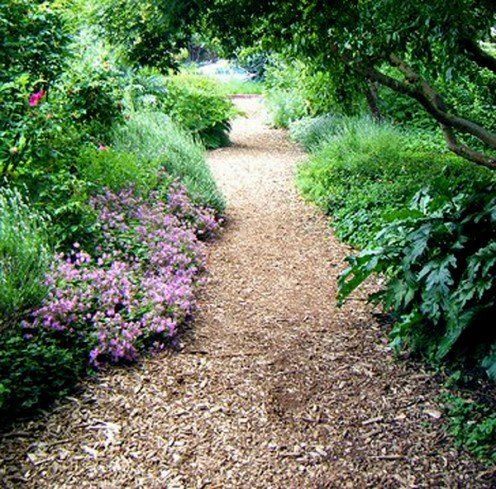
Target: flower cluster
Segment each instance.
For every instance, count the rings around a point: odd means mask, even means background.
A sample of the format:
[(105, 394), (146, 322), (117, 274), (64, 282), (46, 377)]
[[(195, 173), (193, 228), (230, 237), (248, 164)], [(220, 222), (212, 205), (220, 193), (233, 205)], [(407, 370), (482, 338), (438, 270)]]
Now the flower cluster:
[(72, 335), (76, 338), (83, 338), (89, 347), (89, 358), (91, 366), (97, 366), (103, 361), (117, 362), (135, 360), (140, 350), (151, 345), (162, 347), (165, 338), (174, 335), (176, 329), (191, 313), (194, 303), (194, 294), (204, 262), (203, 246), (198, 237), (215, 230), (217, 224), (211, 211), (193, 206), (182, 186), (172, 183), (165, 202), (158, 199), (158, 195), (153, 193), (146, 199), (138, 196), (130, 189), (116, 194), (108, 192), (93, 199), (92, 204), (98, 212), (104, 239), (97, 249), (97, 256), (92, 258), (75, 244), (71, 256), (59, 256), (47, 280), (50, 291), (42, 306), (33, 313), (31, 322), (25, 323), (25, 327)]
[(45, 95), (45, 91), (42, 89), (37, 92), (31, 94), (29, 98), (28, 102), (31, 107), (36, 107)]

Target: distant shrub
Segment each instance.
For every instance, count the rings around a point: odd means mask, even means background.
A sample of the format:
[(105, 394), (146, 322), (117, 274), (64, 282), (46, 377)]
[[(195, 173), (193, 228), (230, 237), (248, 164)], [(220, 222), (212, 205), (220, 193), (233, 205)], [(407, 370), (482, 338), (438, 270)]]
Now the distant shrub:
[(268, 92), (266, 99), (267, 107), (271, 118), (272, 124), (276, 127), (287, 128), (291, 123), (308, 115), (308, 112), (305, 100), (303, 96), (297, 92), (282, 90), (272, 90)]
[(181, 74), (168, 78), (166, 83), (167, 94), (160, 104), (161, 109), (170, 115), (172, 119), (199, 136), (207, 148), (216, 148), (228, 145), (229, 141), (230, 120), (235, 114), (234, 106), (228, 98), (224, 96), (215, 82), (205, 77), (185, 74)]
[(244, 47), (237, 52), (236, 58), (239, 65), (255, 76), (255, 80), (260, 81), (264, 79), (267, 66), (270, 62), (270, 54), (258, 47)]
[(44, 277), (50, 257), (47, 242), (47, 234), (45, 221), (33, 209), (28, 206), (17, 191), (2, 187), (0, 191), (0, 329), (18, 320), (29, 309), (39, 304), (46, 292)]
[(336, 114), (353, 115), (359, 114), (363, 108), (363, 96), (355, 90), (342, 83), (346, 76), (343, 72), (326, 70), (322, 71), (320, 65), (298, 60), (289, 61), (273, 54), (270, 62), (267, 66), (264, 82), (266, 89), (267, 102), (272, 121), (277, 127), (288, 127), (290, 123), (305, 117), (313, 117), (330, 113)]
[(170, 177), (179, 179), (186, 189), (193, 202), (200, 205), (211, 207), (220, 213), (224, 207), (224, 201), (205, 161), (204, 148), (194, 140), (192, 136), (179, 127), (167, 116), (159, 112), (137, 112), (123, 125), (116, 129), (112, 145), (116, 152), (127, 152), (136, 156), (143, 167), (153, 166), (157, 165), (165, 170)]
[(229, 141), (230, 120), (236, 114), (234, 106), (220, 84), (210, 78), (189, 73), (183, 73), (167, 77), (154, 70), (147, 69), (140, 71), (131, 88), (132, 97), (136, 109), (161, 111), (168, 115), (177, 123), (199, 138), (207, 148), (212, 149), (228, 145)]

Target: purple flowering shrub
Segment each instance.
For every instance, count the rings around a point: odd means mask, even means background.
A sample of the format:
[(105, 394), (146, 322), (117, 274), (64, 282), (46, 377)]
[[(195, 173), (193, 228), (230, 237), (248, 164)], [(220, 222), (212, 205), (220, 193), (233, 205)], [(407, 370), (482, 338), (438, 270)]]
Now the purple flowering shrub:
[(200, 238), (210, 235), (219, 226), (212, 211), (192, 204), (183, 187), (176, 182), (169, 185), (165, 201), (159, 191), (151, 192), (146, 198), (129, 189), (115, 193), (108, 191), (93, 198), (91, 203), (98, 214), (103, 236), (102, 243), (97, 246), (95, 256), (91, 256), (76, 243), (70, 256), (59, 255), (46, 279), (49, 292), (41, 306), (33, 312), (30, 320), (23, 323), (27, 335), (41, 331), (74, 339), (75, 344), (86, 344), (89, 362), (94, 368), (103, 362), (133, 361), (145, 347), (162, 348), (166, 339), (174, 335), (177, 328), (193, 311), (195, 290), (200, 280), (199, 273), (204, 266), (204, 249)]

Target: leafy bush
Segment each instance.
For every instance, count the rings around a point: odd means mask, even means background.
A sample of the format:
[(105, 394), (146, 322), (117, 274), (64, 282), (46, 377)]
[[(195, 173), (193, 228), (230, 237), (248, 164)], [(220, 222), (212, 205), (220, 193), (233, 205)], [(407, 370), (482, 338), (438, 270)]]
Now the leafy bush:
[(104, 187), (114, 191), (119, 191), (131, 186), (140, 191), (145, 192), (150, 190), (157, 185), (159, 166), (158, 161), (154, 159), (139, 159), (135, 153), (123, 152), (115, 151), (114, 149), (101, 146), (100, 149), (89, 147), (83, 152), (79, 160), (78, 167), (79, 176), (85, 181), (97, 185), (97, 189)]
[(14, 332), (6, 331), (0, 333), (0, 410), (3, 422), (20, 414), (24, 414), (36, 407), (42, 407), (55, 399), (68, 393), (77, 381), (86, 372), (86, 359), (80, 348), (76, 348), (74, 343), (64, 345), (61, 337), (57, 340), (42, 332), (35, 336), (28, 338), (19, 330)]
[(360, 113), (363, 107), (363, 96), (354, 90), (352, 91), (341, 81), (346, 78), (344, 72), (332, 71), (323, 71), (319, 64), (299, 61), (286, 61), (277, 56), (273, 56), (270, 63), (267, 67), (264, 83), (267, 88), (267, 98), (268, 106), (274, 125), (281, 127), (288, 127), (290, 123), (307, 116), (312, 117), (330, 113), (352, 115)]
[(47, 244), (46, 225), (45, 220), (33, 211), (24, 201), (18, 192), (3, 187), (0, 192), (0, 330), (18, 319), (30, 308), (37, 306), (44, 296), (46, 292), (44, 277), (50, 257)]
[(235, 114), (234, 106), (230, 100), (222, 94), (217, 83), (205, 77), (182, 74), (167, 78), (167, 95), (162, 101), (160, 106), (172, 119), (199, 136), (207, 148), (212, 149), (228, 145), (229, 141), (230, 120)]
[(147, 70), (141, 72), (136, 81), (132, 90), (136, 108), (157, 110), (166, 113), (176, 122), (202, 140), (206, 147), (212, 149), (228, 145), (229, 141), (230, 120), (235, 114), (234, 106), (223, 91), (221, 86), (211, 78), (185, 73), (167, 77), (162, 76), (157, 71)]
[(403, 131), (387, 124), (378, 125), (367, 119), (352, 119), (343, 119), (342, 127), (336, 135), (326, 138), (325, 143), (310, 157), (310, 161), (300, 166), (298, 176), (299, 187), (305, 196), (319, 205), (331, 215), (338, 237), (361, 247), (366, 246), (383, 226), (397, 216), (398, 212), (406, 208), (413, 197), (422, 187), (430, 186), (433, 196), (454, 195), (462, 190), (483, 188), (494, 179), (491, 172), (467, 163), (461, 159), (448, 154), (440, 154), (431, 150), (431, 142), (419, 139), (416, 133)]
[(297, 92), (281, 90), (270, 90), (267, 95), (266, 100), (267, 106), (272, 122), (275, 127), (286, 128), (293, 122), (308, 115), (308, 111), (306, 106), (306, 102), (303, 96)]
[(0, 83), (9, 82), (14, 78), (22, 74), (30, 74), (33, 80), (40, 79), (47, 81), (54, 79), (64, 67), (64, 57), (67, 53), (68, 35), (63, 16), (59, 8), (52, 2), (33, 2), (29, 0), (11, 0), (0, 4), (0, 37), (2, 41), (2, 49), (0, 53)]
[(459, 194), (452, 198), (433, 198), (422, 192), (416, 195), (409, 215), (386, 226), (375, 239), (373, 247), (348, 260), (351, 266), (343, 275), (340, 282), (341, 297), (346, 297), (372, 273), (382, 273), (386, 278), (385, 287), (373, 298), (382, 302), (386, 310), (392, 310), (397, 318), (391, 334), (397, 347), (405, 345), (415, 350), (423, 352), (436, 361), (444, 360), (449, 356), (464, 356), (485, 366), (489, 375), (496, 379), (496, 357), (494, 351), (496, 336), (494, 329), (489, 327), (490, 321), (496, 311), (496, 191), (491, 188), (470, 196)]
[(264, 80), (267, 66), (271, 62), (269, 53), (256, 46), (244, 47), (237, 52), (236, 57), (237, 63), (243, 68), (254, 75), (255, 80), (260, 81)]
[(157, 165), (173, 178), (179, 179), (187, 190), (188, 194), (196, 204), (213, 208), (220, 213), (224, 207), (224, 201), (205, 161), (204, 150), (190, 135), (176, 125), (165, 115), (159, 112), (136, 112), (125, 124), (116, 129), (113, 140), (113, 148), (118, 152), (128, 152), (136, 156), (144, 168)]

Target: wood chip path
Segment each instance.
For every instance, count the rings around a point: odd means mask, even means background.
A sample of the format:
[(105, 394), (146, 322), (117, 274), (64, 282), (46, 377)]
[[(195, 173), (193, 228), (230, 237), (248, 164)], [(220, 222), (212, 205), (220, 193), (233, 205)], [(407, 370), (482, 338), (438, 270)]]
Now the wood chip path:
[(341, 309), (335, 308), (336, 278), (348, 250), (331, 236), (324, 216), (300, 200), (294, 186), (295, 164), (305, 156), (288, 140), (284, 132), (266, 126), (260, 98), (238, 98), (237, 103), (246, 114), (235, 121), (232, 134), (233, 146), (210, 153), (209, 162), (228, 203), (226, 229), (209, 250), (209, 281), (203, 291), (196, 322), (181, 338), (179, 347), (129, 368), (114, 368), (85, 384), (82, 393), (57, 405), (38, 419), (18, 423), (0, 438), (0, 486), (39, 488), (313, 488), (491, 487), (495, 475), (455, 449), (442, 430), (443, 419), (436, 403), (439, 383), (420, 367), (394, 360), (388, 350), (385, 332), (360, 296)]

